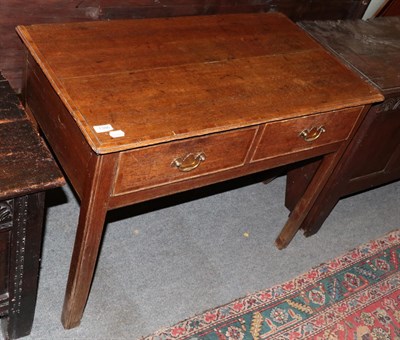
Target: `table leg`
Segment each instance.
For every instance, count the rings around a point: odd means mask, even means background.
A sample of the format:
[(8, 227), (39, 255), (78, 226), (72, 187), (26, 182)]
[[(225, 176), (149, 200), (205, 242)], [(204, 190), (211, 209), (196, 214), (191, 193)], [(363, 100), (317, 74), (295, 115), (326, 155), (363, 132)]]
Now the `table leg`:
[(62, 315), (62, 321), (64, 328), (68, 329), (78, 326), (82, 317), (89, 293), (92, 281), (103, 231), (114, 174), (115, 164), (115, 157), (113, 154), (108, 156), (93, 156), (89, 165), (88, 178), (86, 183), (81, 201), (80, 215), (73, 253), (70, 268)]
[(276, 246), (280, 249), (286, 248), (295, 235), (298, 230), (301, 226), (304, 220), (311, 209), (321, 191), (331, 175), (338, 161), (343, 154), (344, 150), (343, 146), (336, 152), (325, 156), (312, 179), (305, 192), (290, 214), (287, 222), (281, 231), (275, 242)]
[(285, 202), (285, 206), (291, 211), (293, 210), (297, 203), (304, 193), (320, 164), (321, 160), (316, 160), (303, 164), (303, 163), (298, 167), (292, 169), (287, 172), (286, 177), (286, 187)]
[(313, 235), (318, 232), (324, 222), (336, 205), (342, 195), (345, 191), (345, 186), (350, 180), (352, 173), (352, 163), (356, 159), (357, 150), (357, 146), (351, 146), (345, 151), (344, 155), (334, 170), (333, 174), (329, 178), (312, 206), (303, 220), (300, 227), (304, 230), (304, 235), (308, 237)]
[(40, 192), (32, 195), (15, 198), (13, 202), (13, 220), (10, 253), (10, 271), (8, 281), (8, 291), (9, 299), (8, 316), (2, 319), (2, 327), (6, 339), (16, 339), (30, 334), (34, 317), (36, 303), (39, 267), (42, 237), (44, 202), (45, 192)]

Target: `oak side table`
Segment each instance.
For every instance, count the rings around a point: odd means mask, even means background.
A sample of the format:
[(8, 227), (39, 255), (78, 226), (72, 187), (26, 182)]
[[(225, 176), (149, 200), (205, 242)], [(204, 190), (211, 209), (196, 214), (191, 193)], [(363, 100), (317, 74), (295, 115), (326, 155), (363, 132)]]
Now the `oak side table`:
[[(341, 197), (353, 194), (395, 181), (400, 179), (400, 17), (381, 17), (365, 21), (361, 20), (353, 21), (309, 21), (300, 23), (300, 26), (326, 47), (329, 51), (340, 58), (344, 64), (353, 69), (375, 86), (385, 95), (385, 101), (372, 105), (365, 118), (331, 177), (320, 194), (318, 199), (304, 221), (302, 227), (308, 236), (316, 233), (320, 228)], [(289, 172), (287, 178), (287, 187), (286, 204), (289, 209), (293, 209), (300, 198), (319, 163), (314, 162)]]
[(349, 140), (371, 104), (384, 99), (378, 91), (340, 63), (284, 15), (277, 13), (261, 13), (99, 22), (21, 26), (17, 30), (28, 50), (25, 97), (26, 107), (37, 120), (64, 170), (81, 200), (80, 214), (62, 315), (63, 327), (70, 328), (79, 325), (90, 289), (106, 214), (108, 210), (315, 157), (323, 157), (322, 163), (277, 239), (276, 244), (281, 249), (288, 245), (347, 146)]
[(17, 97), (8, 83), (0, 73), (0, 316), (2, 316), (2, 330), (6, 339), (13, 339), (28, 335), (31, 330), (35, 310), (41, 249), (45, 191), (63, 185), (64, 180), (52, 156), (22, 109)]

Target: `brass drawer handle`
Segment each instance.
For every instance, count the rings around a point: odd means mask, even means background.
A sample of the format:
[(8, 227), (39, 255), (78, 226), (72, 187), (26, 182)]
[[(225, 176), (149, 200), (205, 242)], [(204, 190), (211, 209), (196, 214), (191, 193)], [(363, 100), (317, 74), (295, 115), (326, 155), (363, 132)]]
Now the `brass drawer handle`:
[(180, 157), (172, 161), (171, 166), (174, 167), (178, 168), (179, 171), (184, 172), (188, 172), (193, 170), (197, 168), (200, 164), (206, 160), (206, 155), (202, 152), (195, 154), (191, 153), (182, 158)]
[(326, 132), (325, 128), (322, 126), (318, 127), (313, 127), (310, 129), (305, 129), (298, 135), (301, 137), (307, 142), (311, 142), (316, 140), (320, 137), (322, 133)]

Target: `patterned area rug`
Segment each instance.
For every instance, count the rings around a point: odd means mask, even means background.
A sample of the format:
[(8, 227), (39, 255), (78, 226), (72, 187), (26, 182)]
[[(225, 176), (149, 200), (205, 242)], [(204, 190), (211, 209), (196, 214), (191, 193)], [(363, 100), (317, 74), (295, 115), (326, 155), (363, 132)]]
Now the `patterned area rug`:
[(160, 331), (145, 338), (146, 340), (187, 339), (233, 339), (237, 340), (248, 339), (316, 339), (320, 340), (349, 339), (371, 340), (380, 339), (400, 339), (400, 274), (399, 270), (400, 248), (400, 230), (392, 232), (381, 238), (363, 245), (329, 262), (323, 264), (296, 278), (281, 285), (255, 293), (181, 322), (172, 327)]

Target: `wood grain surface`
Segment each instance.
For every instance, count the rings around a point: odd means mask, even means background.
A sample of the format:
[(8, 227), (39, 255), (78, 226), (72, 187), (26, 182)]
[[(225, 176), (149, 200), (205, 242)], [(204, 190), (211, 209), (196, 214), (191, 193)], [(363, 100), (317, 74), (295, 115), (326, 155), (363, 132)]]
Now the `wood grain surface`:
[(55, 162), (47, 148), (23, 110), (16, 95), (2, 75), (0, 73), (0, 200), (57, 187), (64, 184), (64, 180)]
[[(18, 33), (64, 103), (95, 152), (101, 154), (124, 150), (236, 128), (379, 101), (383, 98), (375, 89), (347, 69), (281, 13), (229, 15), (160, 19), (77, 23), (50, 25), (18, 26)], [(110, 134), (96, 132), (95, 127), (109, 124), (114, 130), (123, 131), (123, 137), (115, 138)]]
[(367, 21), (358, 20), (354, 21), (305, 21), (298, 24), (313, 36), (334, 54), (340, 57), (343, 62), (355, 69), (362, 75), (382, 91), (386, 93), (390, 93), (392, 88), (394, 92), (399, 86), (400, 70), (399, 66), (400, 62), (400, 17), (382, 17)]
[[(325, 50), (285, 16), (278, 13), (262, 13), (158, 19), (19, 26), (18, 31), (29, 50), (25, 97), (27, 107), (37, 119), (81, 199), (81, 210), (61, 321), (66, 329), (79, 325), (90, 289), (107, 211), (122, 206), (218, 182), (306, 159), (321, 156), (321, 165), (278, 237), (276, 244), (281, 249), (288, 245), (324, 186), (371, 103), (382, 100), (380, 92), (351, 71)], [(300, 136), (304, 128), (315, 131), (325, 124), (326, 134), (311, 139), (310, 144)], [(261, 141), (260, 153), (271, 144), (277, 144), (270, 159), (263, 152), (259, 160), (252, 157)]]
[(24, 59), (23, 46), (15, 33), (15, 26), (23, 24), (23, 25), (43, 23), (124, 19), (179, 16), (202, 15), (222, 13), (234, 13), (280, 11), (286, 14), (293, 20), (299, 20), (350, 19), (361, 18), (371, 0), (268, 0), (264, 1), (254, 0), (181, 0), (177, 1), (167, 0), (156, 1), (152, 0), (131, 0), (127, 1), (115, 0), (32, 0), (28, 1), (20, 0), (5, 0), (0, 2), (0, 68), (7, 77), (16, 91), (21, 91), (24, 66)]
[[(306, 21), (299, 24), (334, 54), (340, 57), (343, 62), (357, 71), (366, 79), (377, 86), (385, 96), (385, 101), (372, 105), (365, 118), (349, 144), (343, 157), (304, 221), (302, 227), (308, 236), (317, 232), (336, 205), (340, 198), (349, 195), (374, 188), (400, 179), (400, 17), (381, 17), (363, 21)], [(302, 195), (317, 168), (318, 163), (313, 163), (290, 171), (287, 176), (287, 183), (286, 206), (291, 210)]]

